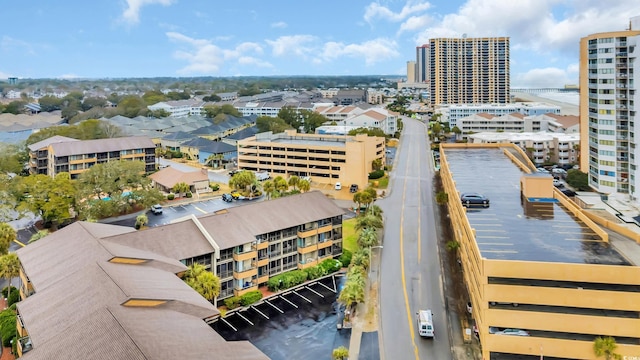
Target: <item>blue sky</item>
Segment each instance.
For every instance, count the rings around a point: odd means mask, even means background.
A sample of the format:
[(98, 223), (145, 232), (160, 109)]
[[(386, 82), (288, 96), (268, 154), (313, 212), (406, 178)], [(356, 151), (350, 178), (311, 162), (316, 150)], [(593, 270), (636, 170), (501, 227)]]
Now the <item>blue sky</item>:
[(286, 0), (251, 0), (219, 2), (200, 0), (67, 0), (61, 1), (37, 0), (5, 1), (0, 1), (2, 24), (0, 32), (0, 78), (11, 76), (22, 78), (105, 78), (139, 77), (333, 75), (406, 74), (406, 61), (415, 59), (415, 47), (434, 37), (458, 37), (465, 33), (468, 37), (507, 36), (511, 37), (511, 81), (513, 87), (560, 86), (577, 83), (579, 38), (593, 33), (626, 29), (630, 17), (640, 15), (640, 0), (480, 0), (384, 1), (334, 0), (314, 1)]

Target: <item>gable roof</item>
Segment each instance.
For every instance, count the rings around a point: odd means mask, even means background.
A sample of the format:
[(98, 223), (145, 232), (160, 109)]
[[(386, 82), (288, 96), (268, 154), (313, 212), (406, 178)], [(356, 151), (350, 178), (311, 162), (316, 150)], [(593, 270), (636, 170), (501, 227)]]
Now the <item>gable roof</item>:
[(28, 146), (28, 147), (31, 151), (35, 151), (44, 148), (48, 147), (50, 144), (63, 142), (80, 141), (80, 140), (63, 136), (57, 135), (54, 136), (41, 141)]
[(184, 172), (172, 167), (167, 167), (149, 176), (149, 178), (166, 188), (173, 188), (177, 184), (183, 182), (189, 185), (194, 185), (195, 182), (208, 181), (208, 174), (203, 173), (202, 171), (198, 171)]
[(61, 142), (50, 144), (56, 156), (67, 156), (77, 154), (85, 154), (101, 152), (119, 151), (125, 149), (134, 149), (155, 148), (155, 145), (150, 138), (142, 136), (134, 136), (132, 137), (108, 138), (104, 139), (86, 140), (70, 142)]

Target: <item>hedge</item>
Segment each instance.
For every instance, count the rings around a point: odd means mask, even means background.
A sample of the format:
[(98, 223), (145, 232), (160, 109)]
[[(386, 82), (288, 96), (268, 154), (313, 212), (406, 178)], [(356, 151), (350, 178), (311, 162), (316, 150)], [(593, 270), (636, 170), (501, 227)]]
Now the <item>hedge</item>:
[(242, 306), (247, 306), (252, 304), (258, 301), (263, 297), (262, 293), (258, 290), (254, 290), (246, 293), (240, 297), (240, 302)]
[(343, 252), (339, 259), (339, 260), (342, 264), (342, 266), (347, 267), (349, 267), (350, 263), (351, 263), (352, 255), (351, 251), (348, 250), (343, 248)]
[(224, 302), (225, 306), (229, 309), (234, 309), (240, 307), (241, 303), (241, 298), (236, 296), (234, 296), (224, 300)]
[[(4, 287), (1, 291), (3, 298), (7, 298), (8, 290), (9, 287), (7, 286), (8, 287)], [(17, 292), (17, 288), (13, 286), (11, 286), (11, 293)]]
[(325, 269), (327, 275), (328, 274), (338, 271), (342, 268), (342, 264), (339, 260), (333, 259), (324, 259), (318, 266)]
[(384, 170), (376, 170), (369, 173), (368, 178), (374, 180), (372, 179), (377, 179), (382, 178), (385, 174)]
[(7, 299), (7, 306), (11, 306), (11, 305), (20, 301), (20, 296), (19, 291), (11, 291), (11, 292), (8, 298)]
[(191, 192), (187, 192), (186, 195), (187, 198), (192, 198), (193, 194)]
[(210, 189), (211, 187), (212, 191), (218, 191), (220, 187), (220, 185), (218, 184), (210, 184)]
[(2, 338), (2, 345), (5, 347), (11, 347), (11, 340), (15, 342), (17, 332), (16, 327), (16, 314), (14, 310), (7, 309), (0, 312), (0, 335)]
[(286, 289), (303, 283), (308, 279), (308, 273), (304, 270), (294, 270), (276, 276), (269, 279), (267, 283), (269, 290), (274, 292), (282, 289)]
[(175, 195), (171, 193), (172, 194), (168, 194), (167, 197), (168, 200), (174, 200), (175, 196)]

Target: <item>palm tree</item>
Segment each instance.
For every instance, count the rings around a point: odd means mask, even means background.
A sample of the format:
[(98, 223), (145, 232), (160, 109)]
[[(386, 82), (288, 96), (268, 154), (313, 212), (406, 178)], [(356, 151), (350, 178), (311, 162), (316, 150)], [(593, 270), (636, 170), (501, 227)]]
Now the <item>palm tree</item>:
[(605, 337), (598, 337), (595, 339), (593, 347), (595, 355), (598, 357), (604, 356), (606, 360), (618, 359), (622, 359), (622, 356), (614, 352), (616, 351), (617, 345), (615, 339), (610, 336)]
[(40, 230), (36, 233), (32, 235), (28, 242), (28, 244), (30, 244), (39, 240), (43, 238), (49, 234), (50, 233), (49, 230), (45, 229), (44, 230)]
[(344, 304), (348, 307), (350, 307), (359, 303), (363, 302), (365, 297), (364, 292), (365, 287), (364, 284), (360, 284), (347, 280), (338, 298), (338, 300)]
[(370, 249), (368, 248), (360, 248), (353, 254), (351, 262), (354, 266), (360, 266), (365, 269), (369, 269), (371, 255), (370, 254)]
[(332, 359), (335, 360), (343, 360), (348, 359), (349, 356), (349, 352), (347, 348), (343, 346), (341, 346), (333, 350), (332, 355)]
[(10, 244), (17, 239), (16, 230), (7, 223), (0, 223), (0, 255), (7, 254), (9, 249)]
[(365, 213), (365, 214), (357, 217), (355, 227), (354, 225), (355, 230), (361, 230), (367, 228), (379, 229), (383, 228), (383, 223), (381, 219), (369, 213)]
[(382, 219), (383, 210), (377, 205), (371, 205), (367, 211), (367, 213), (372, 215), (380, 219)]
[(266, 180), (262, 185), (263, 190), (267, 197), (267, 199), (270, 199), (273, 192), (274, 192), (275, 188), (274, 182), (270, 180)]
[(285, 179), (281, 176), (276, 176), (278, 177), (274, 178), (274, 182), (275, 190), (282, 194), (282, 193), (287, 191), (289, 187), (289, 185)]
[(0, 257), (0, 277), (8, 280), (9, 284), (7, 298), (9, 298), (11, 289), (11, 280), (16, 277), (20, 275), (20, 262), (18, 257), (16, 253), (9, 253)]
[(298, 184), (298, 188), (303, 192), (306, 192), (310, 190), (310, 185), (309, 181), (305, 180), (300, 180)]
[(294, 190), (296, 190), (301, 180), (299, 180), (301, 179), (297, 176), (294, 175), (289, 178), (288, 183), (289, 186), (293, 186)]
[(214, 162), (214, 165), (211, 167), (218, 168), (221, 164), (222, 159), (223, 161), (223, 154), (212, 154), (206, 159), (205, 164), (206, 165), (211, 164), (209, 163)]
[(362, 201), (363, 192), (356, 192), (353, 196), (353, 202), (356, 203), (356, 211), (359, 211)]
[(219, 296), (221, 287), (219, 278), (211, 272), (206, 270), (204, 266), (198, 263), (193, 263), (187, 270), (184, 275), (184, 281), (206, 299), (212, 303)]
[(369, 248), (378, 244), (378, 234), (375, 228), (364, 228), (360, 233), (357, 240), (358, 245), (362, 248)]
[(185, 182), (182, 182), (175, 184), (174, 187), (173, 186), (172, 191), (180, 196), (182, 196), (181, 194), (188, 192), (190, 190), (190, 186), (186, 183)]

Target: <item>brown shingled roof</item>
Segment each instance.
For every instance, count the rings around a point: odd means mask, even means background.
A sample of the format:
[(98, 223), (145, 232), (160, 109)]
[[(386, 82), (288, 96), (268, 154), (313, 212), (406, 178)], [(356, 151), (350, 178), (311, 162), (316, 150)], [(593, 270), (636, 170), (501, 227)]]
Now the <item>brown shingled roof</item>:
[(68, 156), (76, 154), (86, 154), (102, 152), (118, 151), (126, 149), (136, 149), (155, 148), (155, 145), (152, 140), (147, 137), (139, 136), (132, 137), (126, 137), (88, 140), (53, 143), (51, 146), (56, 156)]
[(149, 176), (149, 178), (166, 188), (173, 188), (177, 184), (183, 182), (189, 185), (194, 185), (195, 182), (208, 181), (208, 175), (201, 171), (197, 171), (185, 172), (179, 170), (172, 167), (167, 167)]
[(548, 113), (544, 115), (555, 119), (558, 123), (562, 124), (564, 128), (568, 128), (575, 125), (579, 124), (579, 117), (575, 115), (561, 115), (550, 113)]

